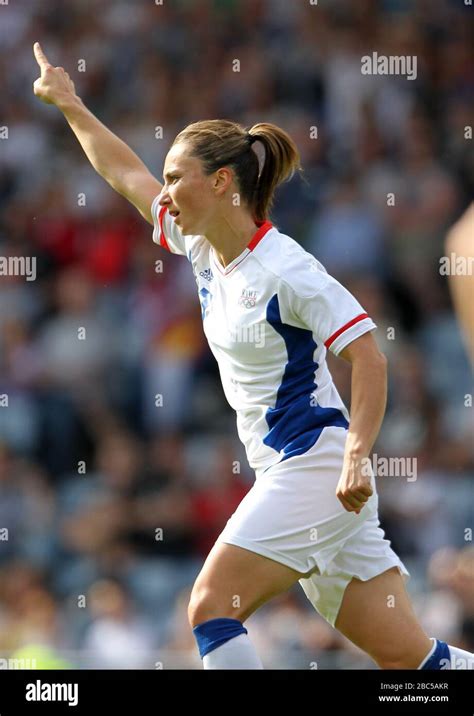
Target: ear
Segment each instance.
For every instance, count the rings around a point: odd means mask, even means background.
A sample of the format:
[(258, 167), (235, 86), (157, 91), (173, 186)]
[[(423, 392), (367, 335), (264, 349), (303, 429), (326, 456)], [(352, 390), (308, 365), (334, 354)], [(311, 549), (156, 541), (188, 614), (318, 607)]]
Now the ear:
[(219, 196), (223, 195), (228, 189), (231, 185), (234, 179), (234, 175), (231, 169), (227, 167), (222, 167), (216, 171), (213, 183), (213, 188)]

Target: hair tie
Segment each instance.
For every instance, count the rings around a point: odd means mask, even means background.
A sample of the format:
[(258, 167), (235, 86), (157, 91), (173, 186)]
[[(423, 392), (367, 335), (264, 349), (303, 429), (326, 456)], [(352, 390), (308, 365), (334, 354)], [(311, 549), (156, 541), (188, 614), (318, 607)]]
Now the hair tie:
[(256, 141), (258, 141), (258, 137), (247, 132), (247, 140), (250, 146)]

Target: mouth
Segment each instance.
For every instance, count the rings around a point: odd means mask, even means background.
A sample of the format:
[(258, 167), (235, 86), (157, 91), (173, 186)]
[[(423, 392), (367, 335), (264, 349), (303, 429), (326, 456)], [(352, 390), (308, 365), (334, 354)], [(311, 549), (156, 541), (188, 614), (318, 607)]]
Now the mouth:
[(181, 212), (177, 211), (169, 211), (169, 214), (174, 218), (176, 218), (179, 214)]

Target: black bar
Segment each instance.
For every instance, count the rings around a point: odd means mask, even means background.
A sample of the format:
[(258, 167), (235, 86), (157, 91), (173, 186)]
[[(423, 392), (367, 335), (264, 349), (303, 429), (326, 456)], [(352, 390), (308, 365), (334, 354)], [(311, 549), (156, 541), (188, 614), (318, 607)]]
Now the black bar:
[[(263, 704), (262, 716), (274, 706), (280, 712), (287, 708), (308, 710), (316, 716), (324, 713), (333, 716), (340, 708), (347, 709), (347, 713), (390, 714), (450, 714), (472, 716), (474, 709), (473, 686), (473, 671), (445, 671), (309, 670), (224, 671), (148, 670), (7, 670), (0, 672), (0, 716), (21, 716), (29, 714), (96, 714), (103, 715), (128, 713), (132, 716), (159, 716), (165, 708), (171, 716), (187, 707), (197, 712), (226, 714), (227, 710), (243, 709), (246, 713), (254, 710), (259, 703)], [(27, 700), (26, 693), (46, 697), (53, 695), (51, 684), (77, 684), (77, 704), (69, 707), (64, 685), (56, 694), (65, 697), (63, 701)], [(68, 697), (73, 703), (75, 694), (72, 690)]]

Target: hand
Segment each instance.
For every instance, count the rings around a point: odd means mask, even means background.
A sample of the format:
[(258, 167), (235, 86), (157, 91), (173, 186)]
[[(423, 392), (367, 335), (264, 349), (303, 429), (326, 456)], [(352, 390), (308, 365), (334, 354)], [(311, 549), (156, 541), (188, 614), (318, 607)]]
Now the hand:
[(41, 77), (36, 80), (33, 85), (35, 95), (44, 103), (57, 105), (65, 98), (76, 95), (74, 83), (62, 67), (53, 67), (48, 60), (41, 48), (40, 44), (36, 42), (33, 47), (35, 56), (41, 71)]
[(372, 483), (371, 485), (372, 471), (366, 467), (368, 459), (363, 460), (359, 458), (354, 458), (346, 457), (344, 461), (342, 473), (336, 491), (336, 495), (346, 510), (355, 512), (359, 514), (361, 510), (373, 493)]

